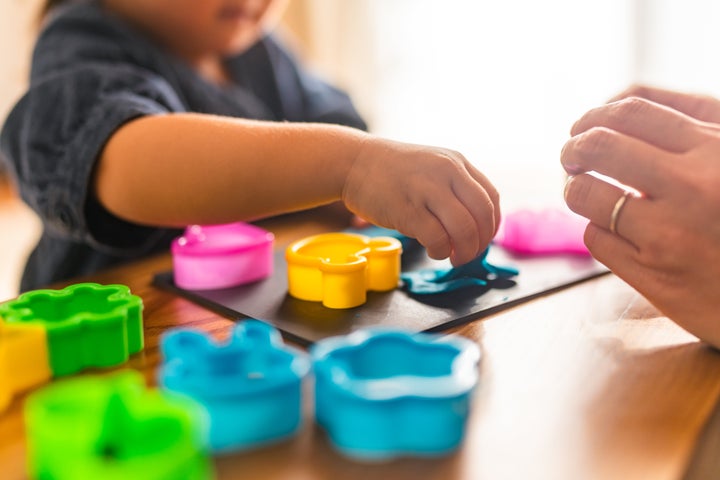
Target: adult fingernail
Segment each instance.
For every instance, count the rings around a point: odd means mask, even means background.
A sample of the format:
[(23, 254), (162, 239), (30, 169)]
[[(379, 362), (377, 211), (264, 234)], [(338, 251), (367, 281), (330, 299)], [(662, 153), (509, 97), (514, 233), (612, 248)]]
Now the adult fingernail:
[(570, 177), (578, 174), (582, 172), (582, 170), (580, 166), (572, 164), (568, 164), (570, 165), (563, 165), (563, 167)]
[(576, 139), (572, 138), (563, 145), (560, 154), (560, 158), (561, 164), (564, 169), (568, 174), (573, 175), (581, 172), (579, 165), (573, 163), (568, 159), (571, 158), (572, 153), (570, 150), (573, 145)]
[(565, 201), (567, 202), (568, 197), (568, 193), (570, 186), (573, 181), (575, 177), (573, 176), (569, 176), (566, 180), (565, 182), (563, 194)]

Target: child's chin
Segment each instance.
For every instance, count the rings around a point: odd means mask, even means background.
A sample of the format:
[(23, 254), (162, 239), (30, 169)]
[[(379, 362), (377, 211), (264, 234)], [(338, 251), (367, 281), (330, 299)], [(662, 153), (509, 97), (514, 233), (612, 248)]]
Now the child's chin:
[(244, 29), (243, 33), (237, 35), (226, 43), (221, 49), (221, 53), (225, 55), (236, 55), (244, 52), (254, 45), (262, 36), (262, 30), (256, 26), (252, 27), (248, 26), (248, 29)]

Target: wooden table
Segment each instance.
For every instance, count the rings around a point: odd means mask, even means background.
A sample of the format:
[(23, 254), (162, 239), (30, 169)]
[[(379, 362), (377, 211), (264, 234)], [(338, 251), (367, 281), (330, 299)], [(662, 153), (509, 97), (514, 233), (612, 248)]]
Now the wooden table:
[[(323, 432), (313, 425), (310, 401), (304, 402), (305, 421), (298, 438), (256, 451), (215, 457), (215, 465), (219, 479), (368, 479), (645, 479), (720, 478), (717, 449), (704, 456), (703, 462), (693, 461), (693, 454), (718, 435), (716, 427), (704, 430), (720, 396), (720, 353), (705, 346), (658, 313), (635, 291), (610, 274), (452, 330), (477, 342), (483, 352), (481, 383), (474, 401), (466, 441), (457, 453), (441, 459), (403, 459), (381, 464), (356, 463), (334, 453)], [(78, 280), (125, 284), (144, 300), (146, 349), (132, 358), (128, 365), (143, 372), (151, 384), (159, 363), (158, 334), (171, 327), (193, 326), (223, 337), (234, 323), (175, 295), (150, 286), (153, 275), (170, 267), (170, 256), (161, 256)], [(22, 394), (0, 418), (0, 479), (26, 478)], [(261, 225), (275, 232), (279, 248), (304, 235), (343, 227), (339, 224), (310, 221), (300, 215), (275, 219)]]

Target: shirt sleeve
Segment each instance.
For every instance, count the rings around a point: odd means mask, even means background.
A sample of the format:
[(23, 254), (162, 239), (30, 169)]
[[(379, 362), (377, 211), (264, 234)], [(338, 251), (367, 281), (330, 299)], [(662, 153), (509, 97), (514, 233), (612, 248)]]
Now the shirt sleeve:
[(258, 45), (263, 47), (275, 73), (281, 102), (284, 110), (284, 118), (291, 121), (317, 122), (344, 125), (364, 130), (368, 129), (367, 125), (356, 109), (348, 94), (327, 82), (319, 76), (299, 63), (291, 51), (281, 43), (275, 35), (268, 35)]
[(94, 43), (93, 55), (83, 55), (88, 51), (81, 51), (71, 62), (57, 62), (57, 55), (67, 55), (68, 42), (60, 42), (57, 48), (52, 43), (57, 35), (48, 35), (39, 41), (35, 53), (33, 74), (30, 87), (7, 117), (0, 139), (0, 148), (16, 177), (21, 196), (41, 218), (47, 234), (91, 245), (101, 251), (114, 254), (131, 254), (140, 252), (162, 232), (158, 229), (131, 224), (112, 215), (99, 205), (91, 189), (95, 165), (106, 143), (116, 130), (128, 121), (143, 116), (185, 111), (183, 104), (171, 87), (162, 77), (117, 58), (117, 42), (108, 41), (109, 49), (103, 54), (102, 41)]

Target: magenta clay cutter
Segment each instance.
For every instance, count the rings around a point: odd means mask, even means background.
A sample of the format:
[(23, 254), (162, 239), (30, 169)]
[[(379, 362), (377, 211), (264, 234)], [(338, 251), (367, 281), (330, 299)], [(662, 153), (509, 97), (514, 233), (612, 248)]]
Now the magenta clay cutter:
[(183, 235), (173, 241), (171, 247), (173, 258), (174, 281), (178, 287), (190, 290), (207, 290), (227, 288), (245, 284), (263, 279), (271, 275), (273, 270), (273, 250), (274, 234), (253, 225), (238, 222), (229, 224), (205, 226), (194, 225), (187, 227)]

